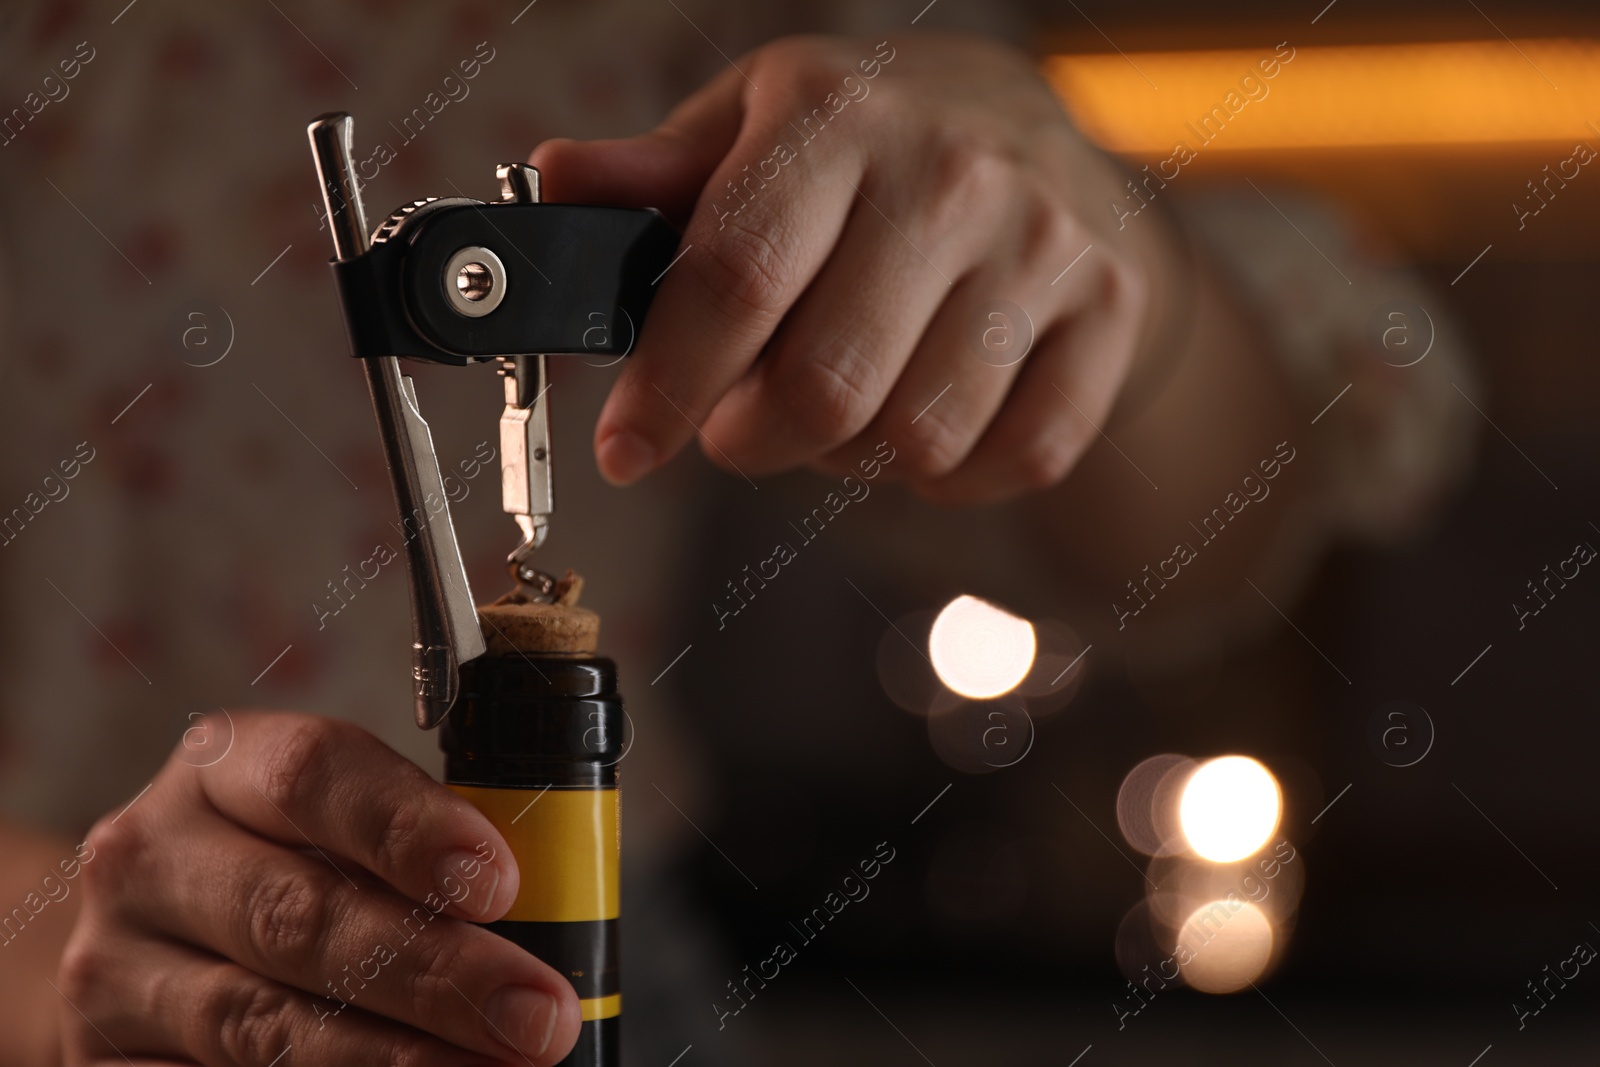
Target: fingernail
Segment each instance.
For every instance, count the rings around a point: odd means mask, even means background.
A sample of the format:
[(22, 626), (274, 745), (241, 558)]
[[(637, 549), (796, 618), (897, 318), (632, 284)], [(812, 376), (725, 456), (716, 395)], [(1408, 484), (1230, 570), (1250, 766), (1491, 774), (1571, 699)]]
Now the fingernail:
[(494, 994), (486, 1006), (486, 1014), (498, 1032), (495, 1037), (512, 1044), (515, 1050), (530, 1058), (541, 1057), (549, 1047), (558, 1017), (557, 1000), (548, 993), (529, 987), (507, 987)]
[(652, 470), (656, 461), (656, 451), (639, 436), (629, 431), (617, 431), (602, 441), (598, 448), (598, 461), (602, 475), (615, 485), (626, 485), (636, 481)]
[(499, 867), (491, 863), (485, 863), (479, 855), (472, 852), (460, 851), (449, 854), (435, 868), (434, 890), (446, 899), (457, 912), (471, 918), (482, 919), (491, 914), (500, 877)]

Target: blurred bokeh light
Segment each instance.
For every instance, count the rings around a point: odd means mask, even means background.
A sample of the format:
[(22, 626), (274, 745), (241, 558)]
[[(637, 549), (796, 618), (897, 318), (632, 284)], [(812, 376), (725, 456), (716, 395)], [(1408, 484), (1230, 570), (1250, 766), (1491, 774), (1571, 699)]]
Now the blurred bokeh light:
[(1251, 903), (1237, 900), (1214, 900), (1194, 910), (1178, 932), (1175, 955), (1182, 976), (1191, 988), (1208, 993), (1230, 993), (1246, 987), (1262, 975), (1271, 959), (1274, 940), (1273, 926), (1261, 910)]
[(1277, 827), (1281, 812), (1281, 791), (1271, 772), (1256, 760), (1241, 756), (1226, 756), (1207, 761), (1194, 771), (1185, 784), (1179, 806), (1179, 821), (1190, 848), (1204, 859), (1226, 864), (1249, 856), (1264, 846)]
[(1036, 653), (1036, 637), (1031, 623), (981, 599), (963, 594), (947, 604), (934, 621), (929, 636), (929, 650), (933, 666), (943, 684), (954, 692), (973, 699), (991, 699), (1011, 691), (1028, 676)]
[(1183, 848), (1183, 837), (1178, 819), (1178, 800), (1181, 788), (1196, 766), (1194, 760), (1180, 754), (1164, 753), (1146, 758), (1128, 772), (1119, 790), (1117, 800), (1117, 820), (1124, 837), (1132, 847), (1149, 856), (1171, 855)]

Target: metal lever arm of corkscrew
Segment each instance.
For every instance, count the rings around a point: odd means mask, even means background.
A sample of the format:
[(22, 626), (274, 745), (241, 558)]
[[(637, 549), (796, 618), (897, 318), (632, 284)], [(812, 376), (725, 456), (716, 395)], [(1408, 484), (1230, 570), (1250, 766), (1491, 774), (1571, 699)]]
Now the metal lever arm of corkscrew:
[[(417, 725), (431, 729), (446, 715), (457, 697), (459, 664), (481, 656), (486, 650), (457, 540), (429, 427), (419, 411), (412, 378), (401, 374), (396, 355), (363, 359), (389, 473), (404, 529), (404, 547), (413, 619), (413, 676)], [(307, 129), (319, 174), (337, 262), (350, 261), (366, 252), (370, 241), (352, 154), (352, 119), (346, 114), (324, 115)]]

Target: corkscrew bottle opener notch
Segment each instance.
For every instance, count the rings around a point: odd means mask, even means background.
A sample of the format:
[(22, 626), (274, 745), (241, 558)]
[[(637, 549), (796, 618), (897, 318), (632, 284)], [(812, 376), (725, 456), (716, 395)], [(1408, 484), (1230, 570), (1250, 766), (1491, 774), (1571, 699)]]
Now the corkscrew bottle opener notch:
[(533, 598), (550, 597), (553, 581), (532, 565), (531, 555), (544, 542), (554, 505), (546, 355), (567, 353), (623, 357), (632, 347), (659, 278), (674, 254), (679, 236), (655, 211), (540, 202), (539, 172), (524, 164), (499, 165), (500, 202), (487, 203), (463, 197), (431, 198), (403, 205), (369, 233), (352, 153), (353, 119), (331, 112), (307, 127), (335, 251), (332, 267), (352, 354), (363, 362), (405, 536), (405, 559), (413, 617), (413, 675), (417, 724), (431, 729), (450, 711), (459, 690), (459, 666), (486, 652), (430, 432), (420, 411), (413, 379), (401, 372), (400, 358), (459, 366), (495, 361), (503, 378), (506, 405), (500, 421), (503, 510), (514, 517), (523, 538), (507, 559), (512, 576)]

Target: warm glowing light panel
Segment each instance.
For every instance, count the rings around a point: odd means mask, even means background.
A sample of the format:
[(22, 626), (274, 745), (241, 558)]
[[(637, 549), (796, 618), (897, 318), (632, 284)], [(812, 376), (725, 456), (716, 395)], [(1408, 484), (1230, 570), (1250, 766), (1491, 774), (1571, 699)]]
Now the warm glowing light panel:
[(1266, 149), (1473, 145), (1587, 141), (1600, 147), (1600, 41), (1565, 39), (1494, 40), (1298, 48), (1293, 41), (1240, 50), (1085, 54), (1046, 57), (1043, 70), (1084, 131), (1109, 150), (1140, 155), (1171, 155), (1180, 144), (1197, 153)]

